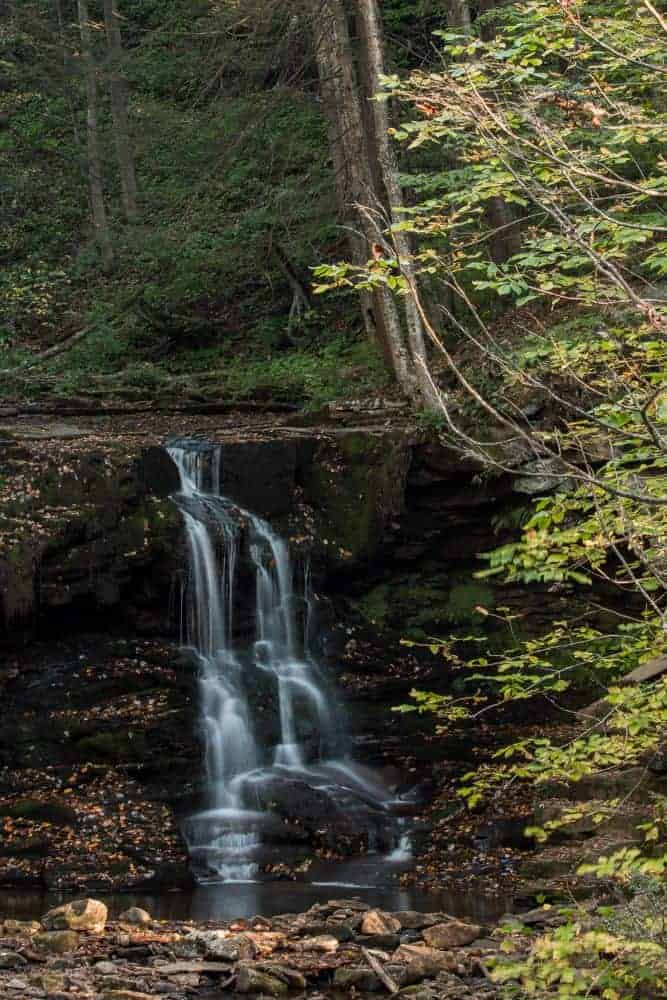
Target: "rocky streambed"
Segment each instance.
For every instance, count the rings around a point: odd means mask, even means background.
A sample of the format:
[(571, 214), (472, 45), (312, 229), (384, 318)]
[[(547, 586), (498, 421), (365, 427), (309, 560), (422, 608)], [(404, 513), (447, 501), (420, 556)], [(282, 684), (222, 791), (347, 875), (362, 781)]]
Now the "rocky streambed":
[(96, 899), (80, 899), (50, 910), (38, 921), (7, 920), (0, 927), (0, 997), (63, 1000), (77, 997), (89, 1000), (207, 1000), (222, 996), (303, 997), (307, 998), (385, 994), (429, 1000), (468, 1000), (497, 997), (493, 968), (503, 953), (513, 952), (516, 959), (529, 945), (533, 935), (561, 920), (558, 912), (546, 906), (517, 917), (506, 917), (495, 927), (458, 920), (443, 912), (382, 911), (354, 898), (318, 903), (304, 912), (200, 924), (156, 920), (145, 910), (133, 906), (109, 922), (106, 904)]

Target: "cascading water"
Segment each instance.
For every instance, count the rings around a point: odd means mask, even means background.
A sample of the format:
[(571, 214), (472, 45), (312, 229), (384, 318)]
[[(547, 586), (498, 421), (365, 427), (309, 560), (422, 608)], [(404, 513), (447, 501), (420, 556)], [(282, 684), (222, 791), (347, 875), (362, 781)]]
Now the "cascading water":
[[(174, 442), (168, 449), (180, 473), (181, 490), (174, 498), (184, 518), (188, 550), (188, 574), (183, 607), (184, 642), (198, 661), (207, 808), (186, 820), (184, 832), (200, 878), (207, 881), (247, 881), (256, 878), (262, 858), (270, 855), (270, 844), (277, 831), (284, 837), (285, 816), (275, 817), (270, 806), (287, 793), (302, 799), (305, 791), (331, 807), (331, 814), (346, 812), (375, 829), (391, 828), (390, 797), (380, 782), (345, 756), (339, 712), (322, 674), (308, 650), (312, 603), (309, 590), (309, 574), (305, 572), (301, 594), (295, 592), (295, 576), (287, 545), (265, 521), (220, 495), (221, 448), (195, 441)], [(254, 572), (254, 638), (244, 645), (234, 642), (242, 561)], [(251, 697), (264, 685), (277, 707), (275, 724), (265, 724)]]

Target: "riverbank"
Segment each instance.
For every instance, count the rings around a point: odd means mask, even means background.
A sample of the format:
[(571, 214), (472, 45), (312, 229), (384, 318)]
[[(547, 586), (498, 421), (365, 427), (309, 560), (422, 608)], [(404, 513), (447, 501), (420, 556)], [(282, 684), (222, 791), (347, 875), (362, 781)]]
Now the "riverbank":
[(381, 911), (353, 897), (315, 904), (304, 912), (236, 920), (203, 922), (158, 920), (141, 908), (131, 907), (110, 921), (105, 903), (90, 899), (65, 904), (43, 915), (41, 921), (4, 920), (0, 942), (0, 996), (36, 1000), (82, 996), (89, 1000), (207, 1000), (221, 995), (328, 997), (385, 994), (429, 1000), (474, 1000), (499, 996), (494, 970), (508, 953), (516, 961), (540, 933), (565, 919), (549, 906), (489, 924), (458, 920), (443, 912)]

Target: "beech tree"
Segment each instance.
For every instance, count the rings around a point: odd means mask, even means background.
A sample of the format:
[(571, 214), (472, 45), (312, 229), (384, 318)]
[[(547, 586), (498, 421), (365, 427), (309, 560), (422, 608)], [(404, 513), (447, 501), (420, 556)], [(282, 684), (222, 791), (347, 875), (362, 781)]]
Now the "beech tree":
[(98, 103), (98, 75), (92, 47), (91, 32), (87, 0), (77, 0), (82, 57), (85, 77), (87, 107), (86, 111), (88, 178), (92, 218), (96, 241), (99, 247), (104, 270), (110, 272), (113, 266), (113, 252), (104, 197), (103, 182), (103, 165), (99, 132)]
[[(320, 81), (330, 124), (331, 146), (338, 196), (349, 241), (352, 260), (360, 268), (373, 256), (381, 267), (398, 253), (403, 268), (416, 277), (411, 265), (412, 253), (408, 237), (397, 227), (390, 236), (391, 227), (400, 225), (404, 204), (396, 157), (389, 134), (390, 124), (388, 105), (381, 99), (381, 81), (385, 71), (385, 52), (380, 11), (376, 0), (358, 0), (357, 15), (362, 29), (357, 64), (354, 59), (348, 17), (342, 0), (321, 0), (315, 19), (315, 48)], [(419, 406), (428, 408), (437, 405), (437, 391), (428, 375), (425, 341), (421, 317), (411, 297), (396, 298), (390, 282), (377, 284), (373, 289), (359, 288), (365, 325), (370, 334), (376, 336), (401, 389)]]
[(128, 118), (128, 88), (123, 66), (123, 53), (118, 0), (104, 0), (104, 15), (108, 52), (108, 74), (114, 141), (119, 169), (124, 212), (128, 221), (133, 221), (137, 215), (137, 187), (133, 149)]

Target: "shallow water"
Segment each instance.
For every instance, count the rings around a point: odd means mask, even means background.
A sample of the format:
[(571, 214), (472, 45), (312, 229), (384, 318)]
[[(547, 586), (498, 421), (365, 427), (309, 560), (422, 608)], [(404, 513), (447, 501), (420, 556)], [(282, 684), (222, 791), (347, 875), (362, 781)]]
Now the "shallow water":
[[(191, 892), (168, 892), (161, 894), (116, 894), (107, 896), (91, 893), (106, 901), (112, 918), (132, 905), (147, 909), (156, 919), (182, 921), (228, 920), (259, 915), (269, 917), (277, 914), (302, 912), (312, 905), (334, 899), (359, 898), (370, 905), (390, 910), (412, 909), (424, 912), (444, 912), (461, 917), (466, 917), (485, 923), (498, 918), (510, 908), (509, 900), (472, 894), (440, 892), (430, 893), (396, 886), (366, 887), (336, 883), (239, 883), (200, 886)], [(0, 919), (39, 919), (48, 909), (74, 897), (69, 895), (7, 889), (0, 891)]]

